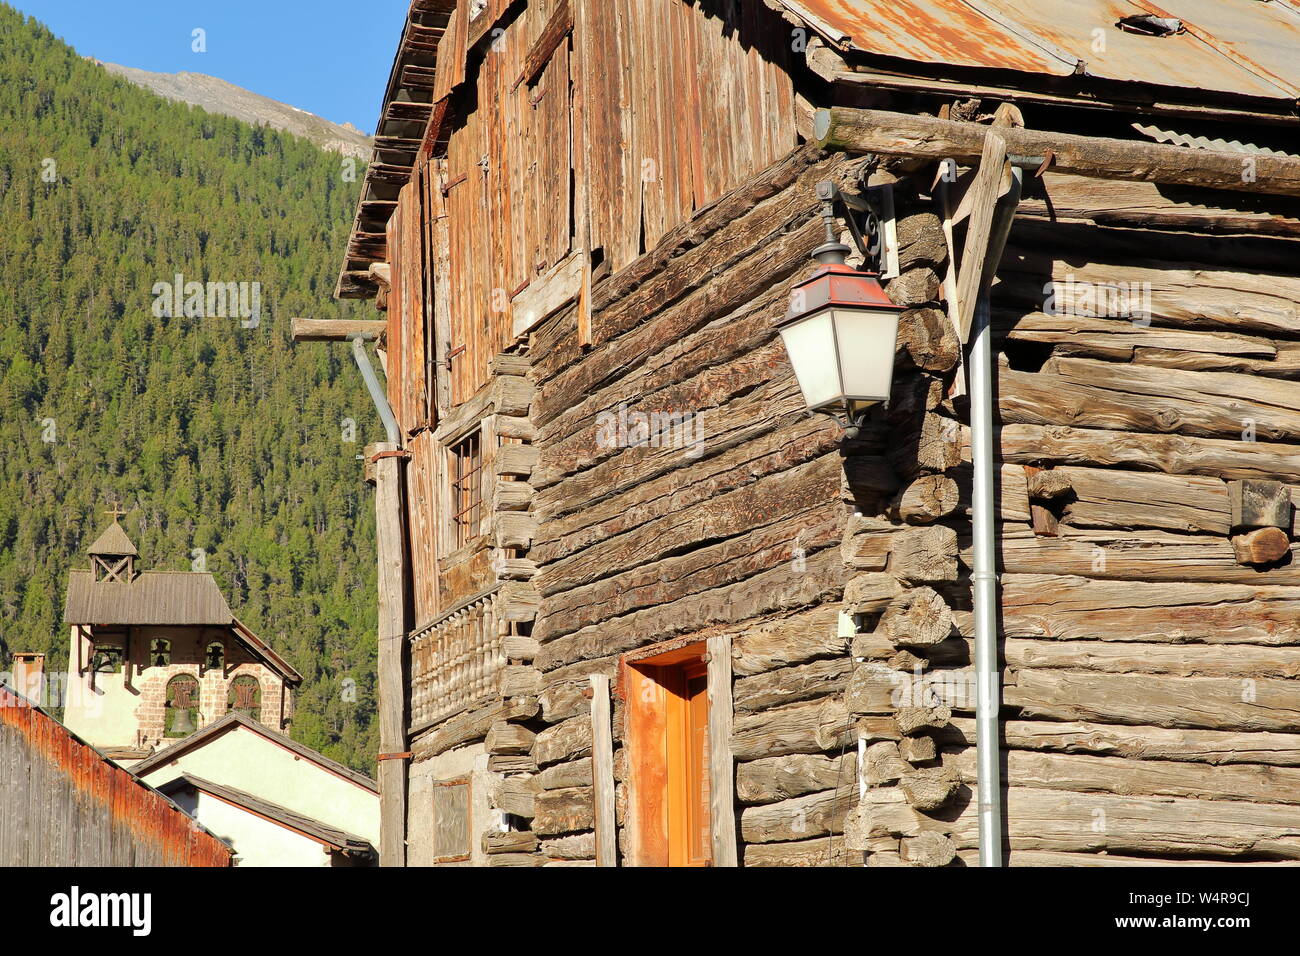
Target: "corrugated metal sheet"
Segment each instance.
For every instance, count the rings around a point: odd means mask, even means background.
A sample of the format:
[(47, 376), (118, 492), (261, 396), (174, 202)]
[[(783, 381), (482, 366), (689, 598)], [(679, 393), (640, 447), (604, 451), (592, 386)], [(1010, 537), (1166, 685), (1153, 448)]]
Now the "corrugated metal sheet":
[(0, 866), (231, 866), (232, 850), (162, 795), (101, 755), (44, 712), (4, 686), (0, 687)]
[(114, 581), (95, 582), (89, 570), (74, 570), (69, 573), (65, 618), (67, 623), (77, 625), (165, 625), (180, 626), (203, 625), (229, 626), (234, 618), (212, 574), (203, 572), (144, 571), (129, 583)]
[[(785, 7), (840, 48), (930, 64), (1011, 70), (1058, 76), (1077, 72), (1101, 79), (1270, 98), (1293, 98), (1292, 86), (1300, 80), (1300, 17), (1278, 0), (1166, 0), (1158, 7), (1144, 0), (862, 0), (780, 0)], [(1159, 12), (1185, 20), (1189, 31), (1175, 36), (1149, 37), (1127, 33), (1114, 26), (1122, 18)]]
[(960, 0), (898, 0), (889, 3), (860, 0), (783, 0), (784, 6), (835, 41), (838, 33), (840, 45), (868, 53), (916, 61), (967, 67), (1020, 70), (1025, 72), (1070, 75), (1075, 71), (1074, 63), (1063, 61), (1042, 44), (1036, 44), (1006, 28)]
[(1224, 152), (1233, 152), (1296, 159), (1300, 159), (1300, 154), (1291, 153), (1242, 141), (1196, 135), (1181, 131), (1168, 129), (1150, 124), (1134, 123), (1132, 128), (1155, 141), (1189, 147)]

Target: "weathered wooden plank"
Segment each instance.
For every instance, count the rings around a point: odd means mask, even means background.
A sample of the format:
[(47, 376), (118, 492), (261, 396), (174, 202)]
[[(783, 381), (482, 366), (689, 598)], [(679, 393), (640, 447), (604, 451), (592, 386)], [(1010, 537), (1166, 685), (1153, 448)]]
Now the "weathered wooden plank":
[(1048, 314), (1018, 310), (996, 310), (993, 319), (994, 337), (1015, 341), (1040, 342), (1056, 346), (1059, 353), (1085, 355), (1098, 351), (1097, 357), (1127, 360), (1132, 358), (1136, 349), (1204, 353), (1210, 354), (1221, 360), (1231, 356), (1252, 357), (1261, 360), (1256, 365), (1265, 366), (1279, 355), (1278, 345), (1267, 339), (1230, 333), (1165, 328), (1136, 322), (1127, 317), (1112, 318), (1067, 314)]
[(1096, 670), (1109, 673), (1132, 674), (1160, 674), (1185, 677), (1216, 677), (1300, 679), (1300, 647), (1255, 647), (1244, 645), (1221, 645), (1154, 644), (1121, 642), (1005, 639), (1003, 643), (1003, 653), (1007, 665), (1012, 668)]
[[(1242, 866), (1249, 867), (1300, 866), (1300, 860), (1251, 860), (1240, 862), (1230, 859), (1194, 859), (1183, 857), (1172, 859), (1125, 856), (1104, 851), (1098, 852), (1079, 852), (1013, 849), (1007, 852), (1005, 858), (1007, 867), (1016, 867), (1220, 867)], [(978, 866), (978, 849), (970, 849), (959, 852), (958, 856), (966, 866)]]
[[(1136, 797), (1102, 793), (1090, 794), (1085, 800), (1071, 791), (1012, 786), (1007, 793), (1005, 818), (1011, 850), (1098, 851), (1194, 857), (1231, 857), (1246, 854), (1300, 860), (1300, 820), (1293, 806), (1171, 797)], [(870, 828), (873, 833), (914, 836), (926, 831), (950, 832), (959, 849), (975, 847), (978, 839), (975, 793), (952, 821), (932, 818), (911, 809), (894, 787), (867, 791), (871, 801)]]
[(1264, 271), (1260, 266), (1235, 268), (1220, 262), (1173, 262), (1140, 257), (1140, 253), (1109, 262), (1097, 262), (1095, 248), (1078, 254), (1058, 252), (1055, 242), (1008, 247), (992, 295), (994, 303), (1015, 303), (1058, 314), (1109, 315), (1120, 321), (1129, 319), (1200, 330), (1215, 329), (1292, 337), (1300, 330), (1300, 277), (1291, 272)]
[(533, 749), (533, 756), (540, 768), (551, 764), (592, 755), (593, 737), (590, 717), (578, 716), (542, 730), (537, 736)]
[(1264, 441), (1211, 439), (1115, 430), (1008, 423), (999, 428), (1000, 452), (1004, 460), (1027, 464), (1057, 463), (1106, 467), (1118, 466), (1176, 474), (1195, 474), (1224, 478), (1255, 478), (1300, 481), (1300, 444), (1281, 444)]
[(1054, 221), (1085, 218), (1104, 225), (1218, 233), (1247, 233), (1289, 236), (1300, 235), (1300, 209), (1280, 198), (1263, 195), (1253, 196), (1227, 192), (1217, 193), (1195, 188), (1158, 184), (1137, 180), (1103, 180), (1048, 170), (1042, 177), (1048, 202), (1033, 196), (1023, 199), (1018, 213), (1022, 215), (1049, 216)]
[(534, 800), (535, 812), (532, 821), (532, 832), (544, 837), (593, 829), (594, 821), (594, 795), (591, 787), (538, 792)]
[(1217, 477), (1177, 476), (1060, 466), (1051, 473), (1071, 485), (1073, 495), (1063, 507), (1061, 520), (1076, 527), (1122, 528), (1155, 528), (1226, 535), (1230, 529), (1230, 505), (1227, 485)]
[(1190, 678), (1146, 675), (1021, 669), (1004, 689), (1004, 704), (1019, 708), (1022, 715), (1069, 721), (1096, 721), (1168, 727), (1287, 732), (1300, 725), (1300, 685), (1293, 681), (1272, 679)]
[(712, 863), (716, 867), (737, 867), (738, 863), (735, 812), (735, 768), (731, 748), (733, 721), (732, 651), (730, 639), (724, 635), (714, 635), (707, 641), (708, 747), (708, 769)]
[[(1054, 170), (1104, 179), (1139, 180), (1300, 197), (1300, 160), (1287, 157), (1250, 157), (1255, 160), (1256, 178), (1243, 177), (1243, 154), (1225, 151), (1191, 150), (1172, 145), (1015, 128), (998, 129), (1009, 152), (1029, 156), (1052, 155)], [(990, 127), (976, 123), (938, 119), (930, 116), (841, 107), (816, 112), (814, 135), (823, 148), (912, 157), (951, 158), (966, 164), (979, 158)]]
[(810, 793), (852, 786), (856, 798), (857, 776), (857, 758), (855, 753), (830, 757), (818, 754), (795, 754), (760, 759), (739, 764), (736, 773), (736, 794), (742, 802), (748, 804), (771, 803)]
[(828, 659), (784, 668), (741, 679), (735, 685), (735, 708), (737, 713), (748, 713), (798, 701), (836, 696), (842, 693), (847, 683), (853, 662), (846, 657)]
[[(1067, 790), (1078, 794), (1109, 793), (1125, 795), (1191, 797), (1208, 800), (1246, 801), (1267, 804), (1300, 804), (1300, 769), (1258, 765), (1207, 766), (1165, 761), (1031, 752), (1012, 750), (1006, 753), (1004, 778), (1010, 786)], [(942, 756), (943, 765), (959, 773), (963, 782), (973, 785), (976, 781), (976, 754), (972, 748), (960, 753), (945, 751)]]
[(292, 318), (291, 323), (291, 337), (294, 342), (321, 342), (349, 340), (358, 336), (368, 341), (374, 341), (386, 332), (388, 323), (384, 321), (366, 320), (346, 320), (336, 319), (318, 320), (299, 318)]
[[(1040, 574), (1009, 574), (1002, 577), (1002, 629), (1007, 637), (1051, 637), (1056, 640), (1157, 641), (1180, 644), (1192, 641), (1208, 644), (1300, 644), (1300, 588), (1274, 588), (1245, 584), (1195, 584), (1097, 580)], [(970, 622), (958, 616), (958, 626), (970, 637)]]
[(829, 700), (798, 703), (753, 714), (736, 716), (730, 745), (735, 760), (741, 761), (800, 753), (822, 753), (846, 746), (856, 739), (852, 720), (841, 702)]
[(684, 598), (665, 605), (643, 609), (593, 625), (544, 643), (534, 664), (546, 672), (585, 658), (596, 658), (629, 650), (677, 634), (693, 633), (709, 627), (730, 625), (782, 610), (792, 610), (840, 598), (842, 591), (843, 566), (835, 549), (808, 554), (802, 572), (784, 565), (741, 581)]
[(852, 639), (851, 628), (841, 627), (841, 610), (837, 605), (828, 604), (763, 623), (748, 626), (732, 638), (733, 672), (745, 677), (823, 657), (834, 657), (846, 653)]
[(1268, 442), (1300, 437), (1300, 383), (1228, 373), (1194, 372), (1066, 358), (1054, 361), (1054, 371), (1035, 373), (999, 370), (999, 409), (1004, 423), (1083, 426), (1130, 431), (1163, 433), (1170, 432), (1212, 438), (1256, 436)]
[(613, 751), (609, 678), (602, 674), (592, 674), (588, 677), (592, 692), (591, 713), (592, 736), (591, 759), (594, 806), (594, 826), (596, 833), (596, 858), (598, 867), (617, 867)]
[[(1002, 725), (1005, 744), (1009, 748), (1106, 755), (1152, 760), (1162, 760), (1214, 764), (1263, 764), (1286, 767), (1300, 767), (1300, 734), (1183, 729), (1067, 721), (1007, 720)], [(959, 740), (972, 746), (975, 742), (975, 722), (973, 718), (953, 717), (951, 725), (939, 732), (944, 741)]]
[(741, 814), (741, 835), (746, 843), (763, 843), (800, 840), (843, 832), (845, 817), (854, 804), (852, 787), (840, 790), (829, 790), (788, 799), (776, 803), (746, 807)]
[(744, 848), (744, 866), (749, 867), (836, 867), (861, 865), (861, 854), (846, 849), (842, 838), (835, 836), (781, 843), (747, 844)]
[(694, 551), (609, 574), (594, 583), (550, 595), (534, 632), (543, 642), (615, 616), (707, 591), (786, 564), (794, 570), (808, 551), (830, 547), (841, 538), (842, 518), (838, 506), (833, 503), (812, 511), (801, 512), (781, 521)]
[[(410, 626), (407, 617), (408, 596), (406, 589), (407, 562), (399, 460), (395, 456), (374, 460), (376, 527), (379, 574), (379, 660), (377, 669), (379, 682), (380, 748), (382, 754), (400, 754), (407, 750), (405, 701), (404, 644)], [(407, 759), (398, 757), (387, 759), (380, 757), (378, 774), (381, 812), (380, 854), (382, 866), (404, 867), (405, 858)], [(379, 453), (397, 451), (396, 446), (389, 443), (379, 443), (367, 447), (368, 459)]]

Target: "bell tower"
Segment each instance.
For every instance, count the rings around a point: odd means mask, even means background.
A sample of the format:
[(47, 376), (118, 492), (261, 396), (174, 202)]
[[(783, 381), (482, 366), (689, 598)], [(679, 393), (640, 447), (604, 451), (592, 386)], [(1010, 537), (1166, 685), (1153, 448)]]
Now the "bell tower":
[(135, 577), (135, 560), (139, 553), (117, 520), (126, 513), (116, 508), (104, 513), (113, 517), (113, 522), (91, 545), (88, 550), (91, 561), (92, 580), (96, 583), (110, 582), (131, 583)]

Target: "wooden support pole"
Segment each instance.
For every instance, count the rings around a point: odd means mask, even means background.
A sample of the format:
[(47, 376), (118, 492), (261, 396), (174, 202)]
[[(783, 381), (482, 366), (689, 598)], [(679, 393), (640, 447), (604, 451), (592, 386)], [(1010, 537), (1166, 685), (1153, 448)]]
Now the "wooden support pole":
[(589, 678), (592, 690), (591, 712), (592, 730), (592, 766), (595, 812), (596, 856), (598, 867), (617, 867), (617, 858), (613, 752), (609, 677), (593, 673)]
[[(1300, 196), (1300, 161), (1293, 158), (1185, 148), (1179, 146), (1006, 127), (998, 129), (1010, 154), (1051, 157), (1053, 170), (1104, 179), (1137, 180), (1286, 196)], [(980, 159), (989, 125), (884, 111), (837, 107), (815, 113), (814, 136), (823, 148), (895, 156), (949, 158), (968, 164)]]
[(395, 445), (385, 442), (367, 446), (366, 453), (374, 475), (378, 561), (378, 674), (381, 760), (378, 769), (381, 820), (380, 843), (380, 866), (404, 866), (406, 859), (406, 796), (407, 774), (406, 759), (397, 755), (407, 752), (404, 647), (407, 630), (406, 559), (403, 526), (401, 458), (392, 455), (376, 458), (381, 453), (398, 451)]
[(738, 857), (735, 806), (735, 784), (734, 761), (731, 746), (733, 711), (731, 642), (729, 636), (719, 635), (708, 638), (707, 646), (708, 655), (707, 672), (709, 764), (709, 784), (713, 867), (738, 867)]
[(386, 321), (362, 320), (317, 320), (293, 317), (291, 326), (293, 342), (346, 341), (358, 335), (368, 341), (376, 340), (387, 328)]
[(957, 279), (957, 322), (959, 338), (964, 345), (968, 342), (974, 314), (981, 296), (988, 286), (1002, 251), (1001, 245), (993, 249), (995, 212), (1000, 195), (1004, 192), (1010, 171), (1006, 163), (1006, 142), (1000, 134), (995, 133), (985, 138), (978, 172), (970, 191), (972, 210)]

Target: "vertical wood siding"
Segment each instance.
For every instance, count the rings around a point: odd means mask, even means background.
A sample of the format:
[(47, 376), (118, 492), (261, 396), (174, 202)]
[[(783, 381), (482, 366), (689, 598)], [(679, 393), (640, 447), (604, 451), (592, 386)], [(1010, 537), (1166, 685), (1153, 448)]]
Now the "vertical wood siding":
[(196, 822), (163, 797), (77, 739), (50, 716), (28, 705), (8, 691), (0, 688), (0, 866), (230, 866), (231, 849), (198, 826)]
[[(513, 343), (511, 299), (574, 251), (596, 250), (613, 271), (624, 268), (705, 205), (784, 155), (795, 143), (793, 92), (787, 73), (788, 37), (767, 14), (747, 5), (739, 16), (730, 3), (671, 0), (570, 0), (574, 27), (532, 82), (520, 82), (526, 58), (561, 5), (557, 0), (533, 0), (474, 51), (466, 55), (465, 42), (493, 18), (496, 5), (467, 25), (462, 3), (439, 47), (439, 82), (434, 98), (450, 97), (452, 124), (442, 176), (422, 157), (389, 225), (390, 264), (393, 268), (389, 339), (390, 376), (404, 383), (391, 391), (400, 423), (410, 431), (429, 424), (427, 318), (434, 270), (444, 271), (450, 321), (450, 403), (467, 401), (488, 380), (488, 361)], [(440, 264), (427, 225), (444, 205), (448, 232), (448, 259)]]

